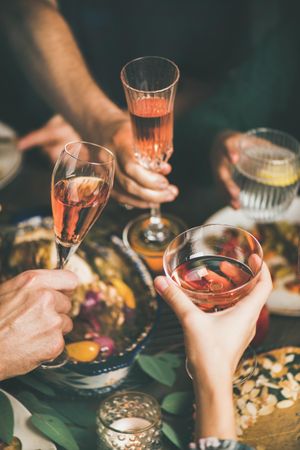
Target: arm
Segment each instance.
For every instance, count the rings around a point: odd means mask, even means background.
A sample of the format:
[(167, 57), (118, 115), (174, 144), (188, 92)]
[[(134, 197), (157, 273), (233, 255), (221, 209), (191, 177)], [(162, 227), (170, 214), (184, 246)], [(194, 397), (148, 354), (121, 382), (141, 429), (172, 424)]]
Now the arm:
[(107, 145), (114, 150), (117, 158), (116, 179), (114, 194), (118, 201), (140, 207), (148, 208), (151, 204), (172, 201), (178, 193), (174, 186), (170, 186), (165, 176), (170, 170), (170, 166), (166, 164), (162, 171), (163, 174), (154, 173), (143, 168), (136, 162), (133, 151), (131, 126), (127, 115), (109, 100), (92, 78), (83, 59), (69, 27), (53, 3), (45, 0), (2, 0), (0, 7), (0, 23), (7, 35), (18, 61), (32, 83), (40, 94), (53, 109), (61, 114), (72, 126), (75, 131), (85, 140)]
[(156, 289), (174, 311), (181, 323), (184, 333), (186, 352), (189, 363), (189, 368), (193, 378), (196, 401), (196, 439), (206, 438), (214, 436), (220, 439), (236, 440), (233, 399), (232, 392), (232, 379), (239, 361), (244, 351), (254, 337), (257, 320), (260, 312), (270, 293), (272, 285), (270, 273), (264, 264), (258, 283), (251, 293), (232, 308), (215, 313), (204, 313), (172, 282), (163, 277), (156, 278), (155, 283)]

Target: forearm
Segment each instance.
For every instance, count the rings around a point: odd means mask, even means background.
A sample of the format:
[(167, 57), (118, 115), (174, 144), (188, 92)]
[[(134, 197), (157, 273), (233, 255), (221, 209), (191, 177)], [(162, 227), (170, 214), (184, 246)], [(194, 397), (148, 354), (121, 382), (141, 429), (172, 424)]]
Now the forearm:
[(198, 439), (207, 437), (214, 436), (220, 439), (236, 439), (233, 398), (232, 391), (232, 381), (229, 375), (225, 377), (221, 375), (216, 384), (202, 378), (194, 380), (194, 385), (196, 401), (196, 436)]
[(33, 85), (54, 111), (62, 114), (83, 137), (90, 139), (102, 137), (106, 140), (107, 125), (113, 121), (117, 122), (123, 120), (123, 114), (116, 105), (111, 102), (95, 83), (90, 74), (79, 50), (69, 27), (55, 6), (44, 0), (16, 0), (12, 1), (3, 1), (0, 12), (2, 26), (5, 30), (17, 59)]

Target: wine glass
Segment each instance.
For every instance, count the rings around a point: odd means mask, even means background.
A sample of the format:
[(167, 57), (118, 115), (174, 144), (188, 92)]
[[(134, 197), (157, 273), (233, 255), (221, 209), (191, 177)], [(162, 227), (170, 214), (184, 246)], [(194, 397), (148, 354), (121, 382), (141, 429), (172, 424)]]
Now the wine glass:
[[(250, 233), (240, 228), (227, 225), (209, 224), (187, 230), (175, 238), (166, 249), (163, 259), (164, 270), (167, 277), (181, 289), (200, 308), (204, 311), (210, 313), (226, 309), (234, 305), (251, 291), (257, 283), (261, 270), (263, 259), (263, 251), (257, 239)], [(255, 360), (254, 367), (249, 366), (249, 371), (243, 381), (251, 375), (255, 368)]]
[[(135, 59), (124, 66), (121, 72), (121, 79), (125, 93), (132, 126), (134, 141), (134, 152), (138, 162), (147, 169), (155, 171), (160, 171), (161, 164), (169, 159), (173, 151), (173, 116), (175, 95), (179, 77), (179, 69), (175, 63), (165, 58), (153, 56), (148, 56)], [(144, 257), (149, 264), (151, 257), (157, 255), (162, 259), (163, 252), (169, 242), (181, 231), (185, 228), (184, 224), (177, 218), (167, 215), (161, 216), (160, 205), (151, 208), (150, 216), (143, 215), (132, 221), (125, 228), (123, 238), (126, 245), (130, 246)]]
[[(87, 142), (79, 141), (66, 144), (53, 169), (51, 185), (51, 199), (53, 215), (55, 238), (58, 258), (57, 263), (57, 269), (63, 269), (71, 256), (77, 249), (94, 223), (98, 219), (108, 200), (112, 188), (115, 168), (115, 159), (113, 153), (105, 147)], [(55, 368), (60, 367), (68, 361), (65, 351), (54, 360), (44, 362), (41, 368)]]
[(241, 207), (244, 212), (253, 219), (260, 222), (272, 221), (285, 212), (297, 194), (299, 183), (300, 144), (297, 140), (288, 134), (283, 132), (266, 128), (260, 128), (251, 130), (244, 134), (240, 141), (238, 161), (234, 168), (234, 172), (233, 176), (236, 183), (240, 188), (240, 197)]

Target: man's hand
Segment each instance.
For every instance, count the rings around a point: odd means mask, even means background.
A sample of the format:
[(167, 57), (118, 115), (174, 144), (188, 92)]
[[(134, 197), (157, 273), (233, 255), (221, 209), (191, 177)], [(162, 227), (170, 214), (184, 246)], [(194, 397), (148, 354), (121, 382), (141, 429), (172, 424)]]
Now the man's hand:
[(241, 133), (227, 130), (217, 134), (213, 143), (211, 155), (212, 166), (215, 178), (217, 183), (228, 198), (232, 207), (236, 209), (240, 208), (239, 195), (240, 191), (238, 186), (234, 182), (232, 178), (232, 165), (237, 163), (239, 155), (239, 144), (240, 140), (243, 135)]
[(72, 272), (64, 270), (29, 270), (0, 285), (0, 346), (1, 350), (0, 367), (0, 380), (27, 373), (41, 364), (41, 362), (56, 358), (64, 349), (64, 340), (63, 335), (71, 331), (72, 327), (72, 322), (68, 315), (71, 308), (71, 303), (69, 296), (77, 285), (77, 278)]
[[(171, 172), (171, 166), (167, 163), (162, 164), (162, 173), (153, 172), (145, 169), (137, 162), (133, 152), (133, 140), (131, 126), (130, 122), (124, 113), (124, 120), (118, 121), (116, 126), (112, 120), (112, 124), (107, 126), (107, 135), (105, 138), (108, 147), (112, 149), (116, 156), (116, 177), (113, 190), (112, 195), (118, 202), (140, 208), (147, 208), (160, 203), (173, 201), (179, 193), (177, 187), (170, 185), (165, 175)], [(75, 130), (61, 116), (56, 115), (47, 122), (42, 128), (35, 130), (23, 137), (19, 141), (18, 146), (21, 151), (25, 151), (35, 147), (40, 147), (50, 158), (54, 164), (67, 142), (75, 141), (81, 139)], [(110, 134), (110, 127), (112, 130)]]
[(178, 194), (178, 190), (176, 186), (170, 185), (165, 175), (169, 174), (171, 170), (171, 166), (167, 163), (162, 164), (161, 174), (143, 168), (136, 160), (133, 150), (133, 139), (131, 125), (128, 119), (117, 130), (112, 139), (113, 149), (116, 155), (117, 164), (116, 171), (116, 179), (112, 196), (121, 203), (140, 208), (148, 208), (157, 204), (165, 202), (170, 202), (174, 200)]
[(55, 163), (64, 147), (66, 143), (80, 140), (80, 137), (70, 124), (69, 124), (59, 115), (55, 115), (41, 128), (31, 132), (19, 139), (18, 144), (19, 151), (25, 151), (35, 147), (40, 147), (48, 156), (53, 163)]

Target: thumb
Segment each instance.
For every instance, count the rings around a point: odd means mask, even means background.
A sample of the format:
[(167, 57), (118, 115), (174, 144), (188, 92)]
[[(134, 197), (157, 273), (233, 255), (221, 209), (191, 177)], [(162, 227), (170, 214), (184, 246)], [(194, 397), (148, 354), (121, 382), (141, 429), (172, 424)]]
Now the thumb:
[(236, 164), (238, 162), (239, 158), (239, 145), (242, 134), (240, 133), (234, 133), (226, 137), (224, 145), (225, 146), (227, 155), (229, 159), (232, 164)]
[(34, 147), (37, 147), (42, 146), (49, 143), (52, 139), (52, 133), (50, 129), (49, 130), (46, 126), (39, 129), (33, 131), (24, 136), (18, 140), (18, 144), (17, 145), (19, 150), (21, 151), (25, 151), (30, 149)]
[(173, 283), (165, 277), (161, 276), (155, 278), (154, 283), (156, 290), (171, 308), (174, 312), (180, 321), (183, 321), (185, 316), (196, 309), (200, 312), (201, 312), (193, 303), (191, 299), (186, 295)]

